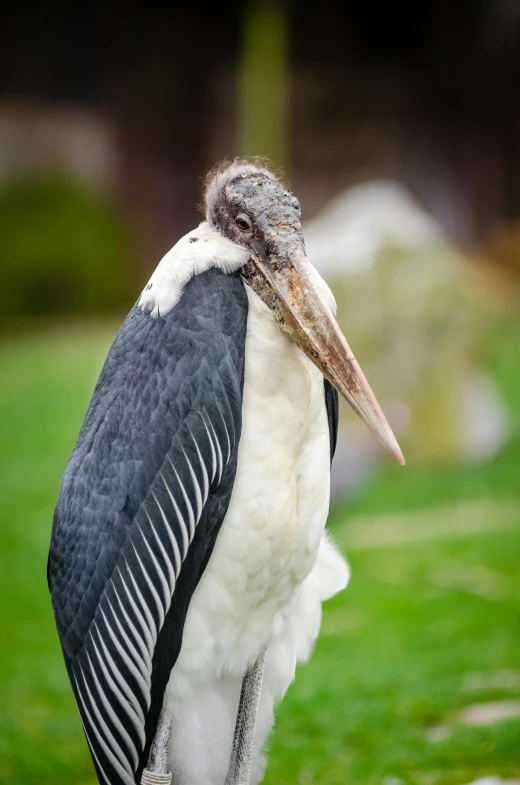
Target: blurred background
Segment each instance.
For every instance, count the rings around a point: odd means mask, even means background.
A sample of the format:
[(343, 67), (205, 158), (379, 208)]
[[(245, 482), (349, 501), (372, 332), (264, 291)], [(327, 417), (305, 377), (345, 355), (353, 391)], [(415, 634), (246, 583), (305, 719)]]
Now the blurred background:
[(364, 785), (447, 785), (520, 783), (520, 299), (520, 2), (514, 0), (301, 3), (280, 0), (133, 6), (108, 0), (104, 3), (30, 7), (6, 3), (0, 28), (0, 585), (0, 784), (94, 785), (95, 779), (59, 650), (44, 576), (51, 522), (60, 480), (104, 357), (119, 324), (163, 254), (200, 220), (201, 178), (216, 161), (238, 155), (266, 155), (283, 170), (303, 205), (308, 255), (336, 292), (341, 324), (402, 444), (408, 467), (392, 466), (369, 434), (343, 409), (338, 451), (333, 468), (332, 531), (351, 561), (353, 576), (349, 590), (326, 605), (321, 638), (310, 664), (301, 668), (278, 714), (265, 783), (272, 785), (355, 782)]

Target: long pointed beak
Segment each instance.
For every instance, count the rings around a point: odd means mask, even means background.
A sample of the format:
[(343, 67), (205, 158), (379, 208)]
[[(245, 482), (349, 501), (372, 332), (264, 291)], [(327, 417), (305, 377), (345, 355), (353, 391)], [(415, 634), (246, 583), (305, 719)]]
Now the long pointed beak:
[(295, 342), (346, 400), (376, 436), (384, 447), (402, 466), (405, 462), (400, 447), (366, 379), (335, 318), (323, 300), (314, 283), (312, 269), (305, 255), (301, 251), (291, 255), (291, 261), (278, 264), (270, 260), (269, 264), (255, 256), (242, 270), (242, 275), (247, 282), (272, 310), (280, 326)]

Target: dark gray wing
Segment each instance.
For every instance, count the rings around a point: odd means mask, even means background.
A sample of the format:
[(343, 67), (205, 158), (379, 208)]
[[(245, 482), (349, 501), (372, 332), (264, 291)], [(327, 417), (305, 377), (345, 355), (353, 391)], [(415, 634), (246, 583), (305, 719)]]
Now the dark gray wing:
[(336, 448), (338, 429), (339, 409), (338, 392), (327, 379), (324, 379), (325, 395), (325, 400), (328, 420), (330, 439), (330, 457), (331, 463), (334, 456)]
[(212, 269), (190, 280), (179, 303), (164, 317), (152, 318), (135, 307), (126, 319), (108, 355), (70, 461), (66, 467), (55, 512), (49, 558), (49, 579), (53, 606), (64, 657), (99, 780), (110, 785), (133, 785), (142, 770), (156, 727), (166, 685), (181, 646), (183, 626), (190, 599), (204, 569), (228, 507), (235, 476), (240, 432), (247, 298), (241, 278)]

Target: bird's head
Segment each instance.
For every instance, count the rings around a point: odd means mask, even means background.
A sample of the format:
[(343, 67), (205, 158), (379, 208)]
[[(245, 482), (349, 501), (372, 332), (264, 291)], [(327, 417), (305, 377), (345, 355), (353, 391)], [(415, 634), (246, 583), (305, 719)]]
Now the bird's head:
[(381, 409), (334, 316), (323, 295), (323, 285), (317, 272), (307, 259), (301, 222), (301, 211), (298, 199), (266, 168), (242, 161), (236, 161), (212, 173), (208, 178), (205, 200), (207, 222), (227, 238), (250, 252), (250, 258), (241, 270), (242, 277), (271, 310), (278, 324), (321, 371), (374, 433), (383, 445), (400, 463), (404, 463), (402, 453)]

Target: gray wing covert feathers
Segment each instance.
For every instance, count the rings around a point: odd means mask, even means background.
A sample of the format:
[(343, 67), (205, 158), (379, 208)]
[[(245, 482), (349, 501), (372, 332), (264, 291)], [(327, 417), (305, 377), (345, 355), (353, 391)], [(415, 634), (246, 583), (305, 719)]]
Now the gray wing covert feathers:
[(48, 571), (53, 607), (65, 661), (100, 782), (112, 785), (133, 785), (140, 776), (154, 735), (166, 685), (180, 649), (183, 627), (190, 599), (204, 569), (228, 507), (235, 476), (240, 433), (247, 299), (240, 277), (211, 269), (190, 280), (179, 303), (164, 317), (153, 318), (134, 306), (117, 336), (105, 362), (76, 445), (64, 473), (53, 524)]
[(329, 428), (330, 442), (330, 458), (331, 464), (335, 453), (337, 443), (339, 412), (339, 407), (338, 392), (328, 380), (324, 378), (325, 400)]

